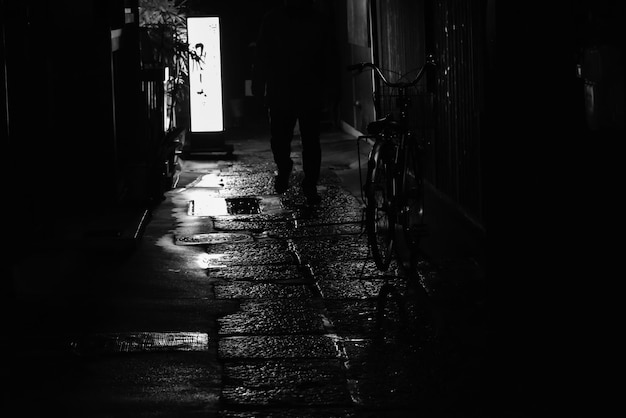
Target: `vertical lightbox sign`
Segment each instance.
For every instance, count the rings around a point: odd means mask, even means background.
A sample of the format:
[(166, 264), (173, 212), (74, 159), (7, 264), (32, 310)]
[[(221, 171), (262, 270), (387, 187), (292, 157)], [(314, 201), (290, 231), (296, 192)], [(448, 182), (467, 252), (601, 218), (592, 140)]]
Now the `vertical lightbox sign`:
[(224, 130), (223, 113), (220, 30), (220, 24), (219, 17), (187, 17), (187, 31), (189, 47), (200, 57), (200, 63), (190, 57), (189, 61), (190, 103), (190, 128), (192, 133), (207, 132), (220, 132)]

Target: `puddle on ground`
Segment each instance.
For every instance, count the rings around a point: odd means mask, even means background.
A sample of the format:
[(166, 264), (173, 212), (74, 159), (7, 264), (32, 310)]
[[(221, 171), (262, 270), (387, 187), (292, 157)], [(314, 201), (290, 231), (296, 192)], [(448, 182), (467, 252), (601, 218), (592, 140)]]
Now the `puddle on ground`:
[(187, 188), (211, 188), (220, 189), (224, 187), (224, 181), (221, 175), (214, 173), (210, 173), (202, 176), (197, 179), (193, 182), (188, 185)]
[(210, 195), (206, 196), (200, 196), (196, 199), (187, 201), (187, 213), (189, 216), (204, 217), (213, 216), (211, 217), (232, 216), (253, 215), (268, 214), (266, 215), (289, 214), (290, 212), (283, 207), (279, 198), (275, 196), (251, 197), (229, 197), (225, 198)]
[(187, 205), (187, 212), (189, 216), (216, 216), (239, 215), (249, 215), (261, 213), (260, 199), (251, 197), (233, 198), (205, 197), (201, 199), (190, 200)]

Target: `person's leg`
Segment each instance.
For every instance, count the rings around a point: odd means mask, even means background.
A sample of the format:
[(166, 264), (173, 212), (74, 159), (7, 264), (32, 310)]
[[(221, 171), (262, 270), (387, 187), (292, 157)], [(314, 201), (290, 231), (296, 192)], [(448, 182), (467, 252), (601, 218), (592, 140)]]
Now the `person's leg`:
[(319, 179), (321, 162), (320, 127), (320, 112), (315, 110), (299, 113), (299, 120), (302, 145), (302, 157), (304, 176), (302, 184), (302, 188), (305, 195), (316, 201), (319, 197), (316, 191), (316, 187)]
[(282, 193), (287, 190), (289, 177), (293, 166), (293, 162), (290, 157), (291, 149), (291, 142), (293, 138), (293, 132), (295, 125), (296, 117), (293, 111), (277, 108), (270, 108), (270, 132), (271, 136), (270, 141), (271, 148), (278, 172), (275, 182), (275, 189), (277, 193)]

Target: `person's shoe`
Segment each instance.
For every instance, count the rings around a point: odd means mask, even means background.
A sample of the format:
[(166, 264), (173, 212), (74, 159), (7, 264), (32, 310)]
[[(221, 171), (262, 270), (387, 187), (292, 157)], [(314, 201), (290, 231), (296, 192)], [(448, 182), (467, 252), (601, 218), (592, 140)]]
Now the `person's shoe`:
[(274, 177), (274, 188), (277, 194), (281, 194), (287, 191), (287, 190), (289, 186), (289, 175), (285, 175), (280, 173)]
[(312, 205), (316, 205), (320, 203), (321, 203), (321, 197), (317, 192), (316, 188), (306, 188), (302, 190), (305, 198), (306, 198), (307, 204)]
[(287, 191), (289, 187), (289, 180), (293, 166), (293, 161), (289, 160), (288, 164), (284, 164), (277, 170), (277, 174), (274, 179), (274, 189), (277, 194), (281, 194)]

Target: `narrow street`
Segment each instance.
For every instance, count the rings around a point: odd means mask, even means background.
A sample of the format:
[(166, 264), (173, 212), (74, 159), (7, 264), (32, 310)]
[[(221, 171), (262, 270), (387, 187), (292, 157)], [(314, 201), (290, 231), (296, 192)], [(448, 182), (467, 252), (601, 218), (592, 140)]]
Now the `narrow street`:
[(297, 137), (292, 148), (295, 166), (289, 191), (280, 196), (273, 193), (274, 166), (266, 136), (241, 133), (228, 141), (235, 147), (233, 156), (193, 156), (181, 161), (178, 181), (152, 213), (138, 246), (131, 254), (114, 256), (99, 248), (51, 249), (68, 260), (81, 259), (77, 272), (47, 298), (31, 300), (16, 313), (22, 326), (14, 356), (9, 396), (18, 416), (62, 415), (87, 417), (140, 416), (284, 417), (376, 417), (383, 416), (484, 417), (483, 369), (485, 360), (485, 338), (483, 278), (465, 259), (434, 265), (425, 258), (418, 277), (407, 278), (394, 266), (386, 273), (377, 271), (369, 255), (362, 226), (356, 141), (336, 132), (324, 133), (322, 179), (318, 188), (323, 202), (315, 207), (306, 206), (299, 192), (301, 164)]

